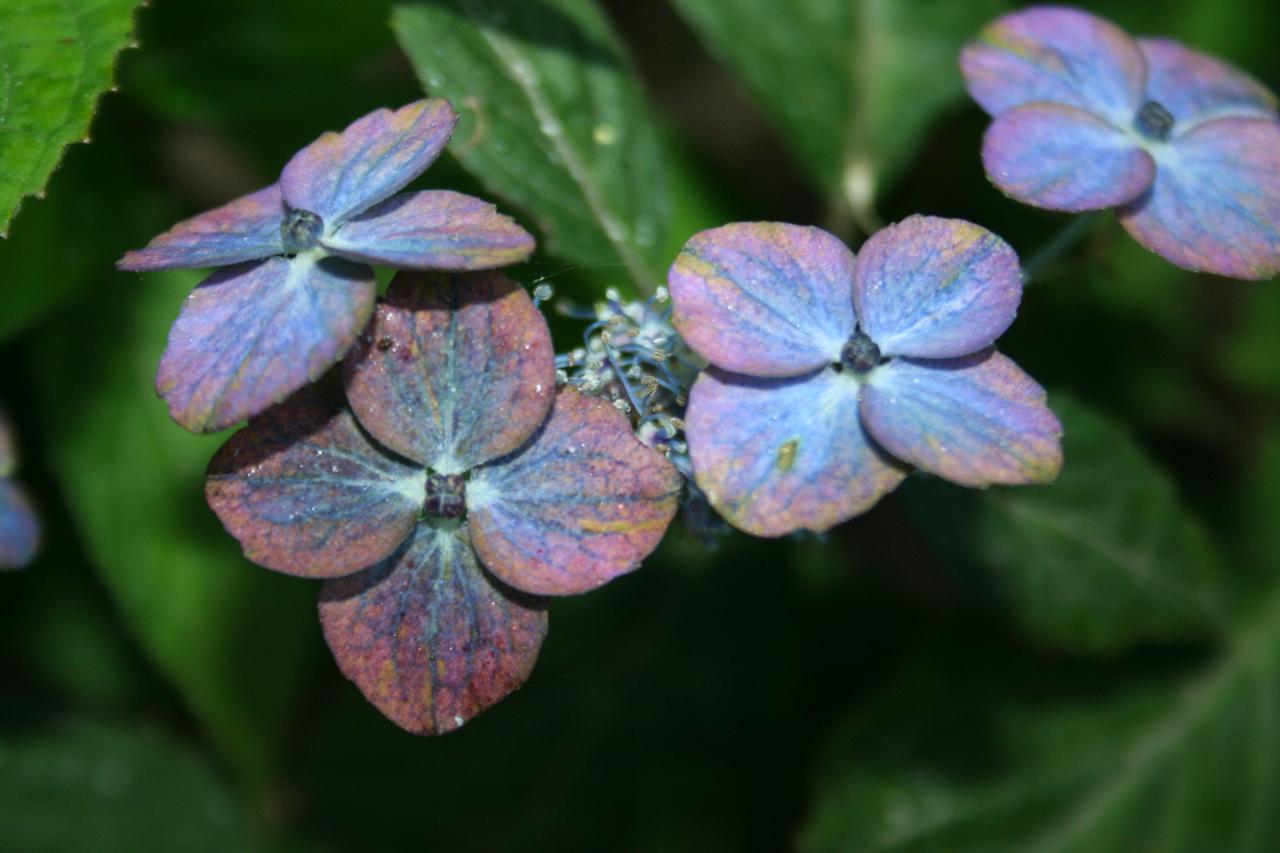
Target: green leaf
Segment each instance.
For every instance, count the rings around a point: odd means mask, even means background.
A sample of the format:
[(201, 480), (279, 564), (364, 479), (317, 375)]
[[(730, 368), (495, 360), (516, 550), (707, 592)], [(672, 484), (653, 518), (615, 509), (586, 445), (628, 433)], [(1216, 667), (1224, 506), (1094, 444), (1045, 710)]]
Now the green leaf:
[(133, 853), (144, 850), (169, 850), (190, 853), (254, 850), (245, 811), (199, 756), (164, 737), (138, 729), (74, 720), (51, 720), (30, 714), (26, 720), (7, 710), (0, 737), (0, 849), (15, 851), (72, 851), (79, 853)]
[(115, 56), (129, 44), (135, 0), (23, 0), (0, 3), (0, 97), (0, 237), (6, 236), (8, 226), (24, 196), (40, 194), (68, 144), (86, 139), (98, 96), (111, 86)]
[(596, 266), (619, 265), (641, 292), (651, 292), (669, 260), (660, 254), (668, 219), (667, 189), (656, 127), (628, 61), (604, 17), (590, 0), (529, 0), (517, 4), (487, 0), (434, 0), (395, 7), (391, 24), (429, 94), (449, 98), (463, 117), (449, 151), (491, 191), (526, 211), (538, 223), (546, 251), (569, 261)]
[(1005, 0), (977, 0), (961, 3), (950, 0), (674, 0), (677, 9), (713, 52), (733, 68), (781, 128), (797, 159), (823, 187), (840, 198), (866, 229), (880, 188), (902, 172), (938, 115), (963, 97), (963, 83), (957, 65), (960, 48), (983, 24), (1006, 9)]
[(204, 502), (204, 468), (221, 439), (192, 436), (172, 423), (153, 391), (154, 371), (169, 326), (197, 275), (167, 272), (141, 282), (99, 281), (91, 296), (33, 340), (32, 381), (40, 392), (51, 463), (84, 543), (126, 623), (153, 664), (176, 687), (192, 713), (247, 780), (255, 784), (267, 782), (318, 636), (313, 603), (315, 590), (247, 563)]
[(1057, 482), (1049, 486), (994, 489), (980, 493), (962, 493), (949, 486), (914, 482), (909, 499), (913, 513), (941, 554), (955, 556), (985, 579), (1019, 628), (1038, 642), (1061, 648), (1093, 652), (1115, 652), (1142, 642), (1180, 640), (1214, 634), (1225, 622), (1224, 571), (1200, 523), (1181, 504), (1170, 481), (1122, 429), (1080, 403), (1055, 396), (1052, 406), (1063, 422), (1065, 465)]
[(1123, 853), (1127, 851), (1268, 851), (1280, 832), (1280, 737), (1280, 598), (1274, 592), (1252, 618), (1237, 623), (1224, 651), (1207, 663), (1155, 677), (1033, 660), (1010, 661), (1009, 649), (975, 649), (964, 655), (954, 643), (944, 656), (892, 685), (842, 727), (826, 755), (815, 807), (804, 830), (802, 849), (810, 851), (975, 851), (1017, 851), (1024, 853)]

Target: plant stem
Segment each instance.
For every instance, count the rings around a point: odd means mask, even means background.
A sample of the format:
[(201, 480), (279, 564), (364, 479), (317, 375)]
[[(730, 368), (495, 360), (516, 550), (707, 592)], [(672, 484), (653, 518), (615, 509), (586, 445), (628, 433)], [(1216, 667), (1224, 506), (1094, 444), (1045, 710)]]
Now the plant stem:
[(1102, 211), (1094, 211), (1074, 217), (1053, 237), (1032, 255), (1031, 259), (1023, 265), (1023, 284), (1028, 284), (1042, 276), (1049, 267), (1083, 238), (1100, 219)]

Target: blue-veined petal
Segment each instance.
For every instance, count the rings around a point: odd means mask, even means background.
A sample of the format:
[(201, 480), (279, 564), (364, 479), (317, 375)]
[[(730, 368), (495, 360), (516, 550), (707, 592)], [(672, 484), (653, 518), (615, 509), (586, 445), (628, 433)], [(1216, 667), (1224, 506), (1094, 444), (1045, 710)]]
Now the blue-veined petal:
[(330, 232), (342, 223), (395, 194), (427, 169), (445, 148), (459, 118), (447, 101), (434, 99), (414, 102), (393, 112), (386, 109), (377, 110), (357, 120), (340, 133), (328, 132), (297, 153), (284, 168), (280, 182), (283, 197), (291, 208), (308, 211), (321, 217)]
[(864, 244), (857, 260), (855, 278), (855, 304), (862, 331), (876, 343), (883, 355), (945, 357), (968, 354), (991, 344), (1011, 324), (1021, 297), (1021, 273), (1016, 254), (1003, 240), (981, 227), (963, 220), (915, 216), (877, 232)]
[(1277, 101), (1273, 93), (1255, 79), (1222, 61), (1189, 48), (1171, 39), (1139, 39), (1138, 43), (1146, 58), (1148, 66), (1146, 98), (1161, 104), (1174, 116), (1178, 134), (1205, 120), (1228, 115), (1261, 118), (1275, 118)]
[(1149, 192), (1121, 212), (1121, 223), (1140, 243), (1173, 263), (1189, 269), (1245, 279), (1265, 279), (1280, 272), (1280, 123), (1268, 119), (1224, 118), (1204, 122), (1160, 150), (1157, 179)]
[(1017, 107), (998, 116), (986, 131), (982, 153), (984, 166), (989, 179), (1006, 194), (1022, 202), (1047, 209), (1075, 212), (1112, 208), (1134, 200), (1150, 187), (1156, 172), (1155, 160), (1137, 144), (1136, 138), (1093, 113), (1066, 105), (1038, 103)]
[(662, 454), (638, 441), (626, 416), (607, 402), (572, 389), (560, 390), (548, 419), (530, 442), (515, 452), (474, 471), (467, 487), (467, 505), (472, 541), (484, 565), (505, 583), (526, 592), (547, 595), (583, 593), (633, 569), (657, 546), (676, 512), (682, 481), (674, 466)]
[(452, 191), (438, 190), (397, 195), (379, 204), (339, 228), (336, 233), (322, 240), (323, 245), (332, 252), (352, 259), (404, 269), (439, 270), (474, 270), (495, 269), (523, 261), (534, 251), (535, 241), (531, 235), (488, 202)]
[(341, 670), (384, 715), (407, 731), (420, 734), (439, 734), (455, 730), (518, 688), (531, 672), (547, 629), (545, 602), (507, 589), (482, 570), (467, 539), (466, 527), (450, 532), (422, 524), (405, 546), (380, 564), (362, 572), (324, 583), (318, 607), (324, 635)]
[(21, 487), (11, 479), (0, 478), (0, 569), (21, 568), (28, 564), (34, 556), (38, 548), (40, 536), (39, 524), (33, 508)]
[(736, 223), (695, 234), (678, 255), (669, 273), (674, 324), (690, 347), (711, 363), (726, 370), (760, 376), (793, 376), (839, 360), (841, 349), (855, 329), (851, 299), (854, 255), (841, 241), (821, 229), (777, 223)]
[(367, 322), (376, 298), (376, 285), (370, 268), (338, 258), (308, 254), (289, 259), (279, 257), (253, 264), (227, 268), (213, 274), (191, 293), (171, 331), (157, 376), (157, 391), (167, 402), (173, 419), (193, 432), (210, 432), (225, 428), (270, 407), (319, 377), (343, 356)]
[(900, 483), (906, 472), (868, 439), (858, 417), (858, 386), (856, 381), (829, 368), (805, 377), (786, 379), (758, 379), (711, 369), (701, 374), (692, 389), (686, 417), (686, 432), (697, 483), (716, 510), (735, 526), (756, 536), (777, 537), (803, 528), (820, 532), (863, 512)]
[(1079, 10), (1060, 7), (1035, 7), (1004, 16), (986, 27), (962, 52), (961, 65), (971, 96), (993, 116), (1017, 106), (1043, 100), (1087, 109), (1121, 124), (1131, 121), (1142, 102), (1146, 71), (1145, 58), (1134, 41), (1120, 28), (1101, 18)]
[(548, 325), (525, 291), (500, 273), (399, 273), (345, 367), (348, 400), (362, 423), (383, 445), (442, 474), (457, 474), (518, 448), (542, 423), (555, 395), (554, 357)]
[(152, 240), (145, 249), (129, 252), (116, 264), (121, 270), (135, 271), (225, 266), (281, 254), (284, 250), (282, 231), (284, 208), (279, 186), (273, 185), (220, 207), (179, 223)]
[(862, 394), (861, 413), (867, 429), (876, 441), (895, 456), (922, 469), (967, 486), (1040, 483), (1053, 480), (1061, 466), (1061, 425), (1047, 406), (1044, 390), (1011, 360), (993, 350), (962, 358), (939, 360), (896, 359), (876, 369), (868, 377)]
[(306, 388), (254, 420), (223, 445), (210, 464), (205, 489), (207, 501), (229, 531), (242, 544), (246, 557), (261, 565), (290, 574), (313, 578), (335, 577), (366, 568), (391, 554), (415, 529), (424, 500), (426, 472), (384, 451), (367, 437), (348, 408), (337, 377)]

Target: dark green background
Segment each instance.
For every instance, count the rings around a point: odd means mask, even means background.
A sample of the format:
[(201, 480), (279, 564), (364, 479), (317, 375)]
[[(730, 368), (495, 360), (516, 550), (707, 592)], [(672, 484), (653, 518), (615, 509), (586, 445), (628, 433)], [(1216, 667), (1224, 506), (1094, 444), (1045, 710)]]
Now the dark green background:
[[(191, 437), (167, 421), (150, 381), (168, 325), (196, 275), (119, 275), (110, 262), (176, 220), (268, 182), (295, 148), (375, 107), (412, 101), (422, 90), (389, 25), (390, 3), (159, 0), (137, 15), (139, 49), (126, 52), (93, 126), (93, 143), (70, 148), (43, 201), (27, 200), (0, 251), (10, 326), (0, 317), (0, 390), (25, 448), (23, 473), (45, 516), (46, 548), (28, 572), (0, 577), (0, 850), (13, 851), (783, 850), (1276, 850), (1280, 803), (1280, 524), (1280, 283), (1242, 283), (1185, 273), (1142, 251), (1107, 216), (1030, 287), (1004, 349), (1043, 382), (1068, 426), (1068, 468), (1055, 490), (976, 495), (921, 477), (824, 540), (755, 541), (733, 535), (709, 552), (679, 527), (640, 572), (581, 599), (556, 601), (543, 657), (525, 688), (452, 736), (417, 740), (381, 718), (335, 670), (313, 615), (315, 586), (249, 565), (203, 504), (199, 475), (219, 440)], [(845, 5), (861, 16), (881, 63), (852, 83), (868, 145), (882, 166), (877, 215), (890, 222), (916, 212), (968, 218), (997, 231), (1027, 258), (1067, 221), (1008, 201), (986, 182), (977, 153), (987, 117), (961, 97), (953, 51), (1000, 2), (620, 0), (604, 4), (643, 80), (670, 190), (668, 237), (653, 249), (658, 270), (693, 231), (739, 218), (825, 223), (857, 245), (867, 214), (837, 203), (821, 155), (831, 80), (802, 78), (825, 44), (801, 13)], [(1173, 0), (1159, 4), (1087, 3), (1135, 33), (1167, 33), (1221, 55), (1280, 88), (1280, 7), (1268, 2)], [(541, 254), (518, 278), (551, 277), (561, 292), (585, 300), (626, 279), (613, 264)], [(425, 182), (489, 195), (493, 179), (446, 156)], [(752, 39), (767, 37), (806, 62), (759, 68)], [(571, 61), (596, 61), (547, 39)]]

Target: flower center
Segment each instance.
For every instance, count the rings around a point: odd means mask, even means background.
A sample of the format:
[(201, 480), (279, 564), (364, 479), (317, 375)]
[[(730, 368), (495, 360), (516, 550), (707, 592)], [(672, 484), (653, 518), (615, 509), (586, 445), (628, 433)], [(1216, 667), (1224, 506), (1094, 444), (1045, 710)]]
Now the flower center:
[(880, 364), (882, 360), (880, 349), (871, 338), (861, 331), (857, 330), (842, 349), (840, 365), (843, 369), (859, 374), (867, 373)]
[(423, 509), (424, 515), (429, 519), (459, 519), (465, 512), (465, 478), (458, 474), (445, 475), (429, 473), (426, 482)]
[(312, 248), (317, 245), (324, 226), (322, 218), (318, 215), (307, 210), (291, 209), (281, 226), (283, 240), (287, 254), (295, 254)]
[(1169, 137), (1175, 123), (1175, 119), (1165, 106), (1156, 101), (1146, 101), (1141, 107), (1136, 115), (1134, 122), (1135, 129), (1146, 138), (1157, 141), (1166, 141)]

